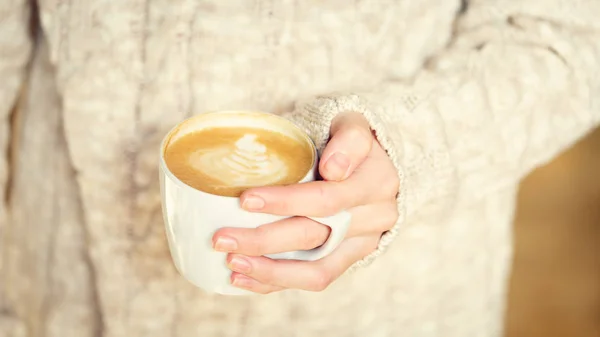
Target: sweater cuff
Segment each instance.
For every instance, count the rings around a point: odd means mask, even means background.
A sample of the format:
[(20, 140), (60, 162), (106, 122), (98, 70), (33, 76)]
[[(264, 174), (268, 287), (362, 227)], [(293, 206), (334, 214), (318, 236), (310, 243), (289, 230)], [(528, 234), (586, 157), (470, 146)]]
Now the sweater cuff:
[(397, 235), (405, 216), (404, 187), (404, 173), (399, 161), (398, 150), (389, 135), (393, 134), (393, 130), (388, 128), (394, 123), (386, 120), (386, 114), (377, 114), (374, 109), (370, 109), (366, 101), (359, 96), (354, 94), (350, 95), (321, 96), (311, 100), (298, 103), (294, 112), (286, 116), (307, 132), (314, 142), (320, 155), (328, 142), (330, 136), (329, 132), (332, 120), (341, 112), (359, 112), (367, 119), (379, 142), (390, 158), (399, 175), (400, 189), (397, 198), (398, 207), (400, 216), (395, 225), (388, 231), (383, 234), (376, 250), (353, 265), (350, 270), (369, 264), (384, 252)]

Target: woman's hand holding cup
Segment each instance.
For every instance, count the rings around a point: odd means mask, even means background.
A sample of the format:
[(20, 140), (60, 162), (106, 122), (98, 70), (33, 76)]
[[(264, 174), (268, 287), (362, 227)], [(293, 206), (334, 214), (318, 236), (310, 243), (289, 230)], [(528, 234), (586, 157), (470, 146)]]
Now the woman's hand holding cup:
[[(375, 250), (382, 234), (392, 228), (398, 218), (396, 199), (399, 181), (395, 167), (372, 133), (369, 124), (360, 113), (342, 113), (335, 118), (331, 127), (331, 139), (324, 151), (319, 164), (319, 171), (324, 180), (286, 186), (252, 188), (244, 192), (240, 198), (243, 208), (248, 211), (288, 216), (292, 217), (255, 228), (222, 228), (213, 235), (213, 245), (216, 250), (229, 253), (227, 259), (228, 266), (232, 270), (231, 281), (234, 286), (258, 293), (269, 293), (286, 289), (301, 289), (311, 291), (320, 291), (326, 288), (352, 265)], [(330, 228), (308, 218), (330, 216), (344, 210), (352, 214), (352, 222), (345, 239), (331, 254), (317, 261), (275, 260), (264, 256), (296, 250), (309, 250), (320, 246), (328, 239)]]

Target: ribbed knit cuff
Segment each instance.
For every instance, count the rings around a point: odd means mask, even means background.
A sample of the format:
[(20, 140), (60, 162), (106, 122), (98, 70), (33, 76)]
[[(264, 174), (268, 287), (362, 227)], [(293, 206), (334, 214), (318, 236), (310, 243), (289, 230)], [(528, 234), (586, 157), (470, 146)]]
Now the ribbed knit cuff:
[(359, 112), (366, 118), (380, 143), (392, 161), (398, 172), (400, 183), (400, 188), (397, 198), (400, 217), (393, 227), (382, 235), (377, 249), (353, 265), (350, 270), (370, 264), (376, 258), (382, 254), (395, 238), (404, 219), (404, 195), (403, 191), (404, 183), (404, 176), (396, 146), (387, 135), (394, 132), (392, 121), (387, 121), (385, 114), (377, 114), (359, 95), (340, 95), (338, 96), (321, 96), (309, 101), (298, 103), (294, 112), (286, 116), (306, 131), (314, 141), (320, 155), (325, 147), (330, 137), (329, 132), (332, 120), (341, 112)]

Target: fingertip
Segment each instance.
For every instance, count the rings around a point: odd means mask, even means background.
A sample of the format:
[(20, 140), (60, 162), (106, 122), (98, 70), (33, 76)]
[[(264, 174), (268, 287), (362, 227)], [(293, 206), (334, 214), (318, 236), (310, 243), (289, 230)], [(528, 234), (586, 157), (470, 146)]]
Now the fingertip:
[(336, 131), (324, 150), (319, 167), (319, 172), (324, 179), (329, 180), (338, 181), (346, 179), (353, 173), (354, 169), (362, 163), (368, 156), (371, 150), (373, 142), (373, 136), (368, 127), (352, 124), (341, 127)]
[(227, 264), (230, 269), (234, 272), (246, 274), (248, 274), (252, 272), (252, 265), (250, 261), (245, 257), (241, 255), (235, 254), (237, 255), (230, 254), (227, 258)]
[(224, 233), (217, 231), (212, 238), (213, 249), (220, 252), (232, 252), (237, 250), (239, 245), (236, 239), (230, 236), (224, 235)]
[(224, 234), (224, 228), (221, 228), (214, 232), (214, 233), (211, 239), (211, 242), (213, 246), (213, 249), (218, 238)]
[(340, 152), (336, 152), (330, 156), (320, 164), (319, 172), (324, 179), (332, 181), (338, 181), (346, 179), (349, 176), (351, 167), (351, 161), (349, 157), (345, 154)]
[(265, 207), (266, 203), (264, 199), (260, 196), (256, 194), (251, 191), (246, 191), (240, 196), (240, 200), (241, 206), (244, 210), (251, 211), (260, 211)]
[(248, 288), (252, 286), (253, 280), (249, 277), (243, 274), (235, 272), (232, 272), (231, 276), (230, 277), (231, 284), (237, 287), (244, 288)]

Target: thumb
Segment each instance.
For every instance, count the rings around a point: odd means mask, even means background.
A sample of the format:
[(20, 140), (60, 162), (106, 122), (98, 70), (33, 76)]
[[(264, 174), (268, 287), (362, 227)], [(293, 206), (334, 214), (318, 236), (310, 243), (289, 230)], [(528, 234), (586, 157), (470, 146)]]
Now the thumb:
[(367, 157), (372, 147), (373, 139), (369, 124), (362, 114), (354, 112), (350, 112), (337, 115), (332, 122), (330, 131), (331, 138), (323, 152), (319, 166), (319, 171), (322, 177), (327, 180), (338, 181), (348, 178), (353, 172)]

